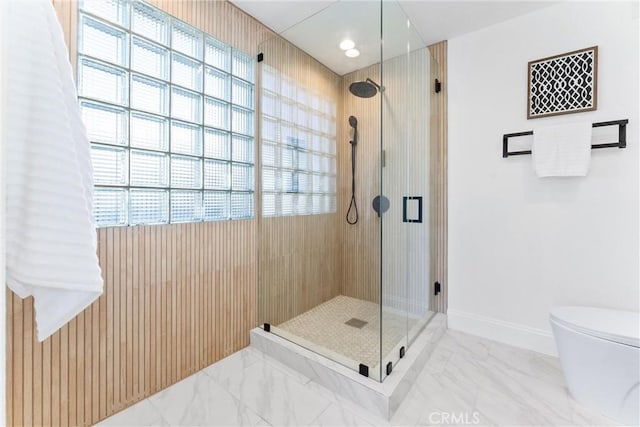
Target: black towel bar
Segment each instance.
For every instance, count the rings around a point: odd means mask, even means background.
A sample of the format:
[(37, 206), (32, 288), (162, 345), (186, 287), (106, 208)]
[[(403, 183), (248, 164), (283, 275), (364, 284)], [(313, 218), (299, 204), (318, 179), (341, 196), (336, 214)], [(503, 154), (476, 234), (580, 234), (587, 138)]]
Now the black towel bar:
[[(593, 123), (592, 127), (598, 127), (611, 126), (615, 125), (619, 127), (618, 134), (618, 142), (601, 144), (595, 144), (591, 146), (592, 149), (607, 148), (615, 147), (620, 148), (626, 148), (626, 126), (628, 123), (628, 119), (623, 120), (620, 120), (603, 122)], [(531, 150), (518, 151), (508, 152), (508, 139), (512, 137), (518, 137), (522, 136), (533, 135), (533, 131), (522, 132), (503, 134), (503, 148), (502, 157), (506, 158), (510, 156), (531, 154)]]

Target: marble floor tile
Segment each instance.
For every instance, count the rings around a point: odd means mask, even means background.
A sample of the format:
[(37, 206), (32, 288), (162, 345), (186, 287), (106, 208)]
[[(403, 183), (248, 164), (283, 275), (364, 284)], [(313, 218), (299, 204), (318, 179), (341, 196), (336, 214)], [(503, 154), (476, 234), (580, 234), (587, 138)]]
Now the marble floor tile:
[(260, 417), (258, 421), (254, 426), (255, 427), (272, 427), (272, 425), (262, 418)]
[(443, 372), (449, 360), (453, 354), (453, 351), (444, 347), (438, 346), (433, 352), (428, 362), (423, 370), (433, 373), (439, 373)]
[(571, 424), (570, 413), (566, 414), (569, 418), (560, 416), (554, 411), (549, 411), (541, 410), (537, 402), (525, 402), (515, 399), (511, 396), (500, 392), (494, 389), (482, 389), (479, 393), (476, 402), (475, 410), (480, 413), (481, 423), (485, 425), (508, 426), (562, 426)]
[(418, 388), (413, 387), (409, 392), (392, 417), (389, 423), (390, 426), (414, 426), (418, 425), (422, 415), (428, 408), (425, 401), (425, 397)]
[(406, 397), (390, 421), (381, 418), (350, 402), (290, 368), (254, 349), (246, 348), (206, 368), (202, 371), (137, 404), (103, 421), (100, 425), (114, 426), (181, 425), (268, 426), (305, 425), (330, 426), (384, 426), (473, 425), (518, 426), (612, 426), (616, 423), (589, 410), (573, 400), (566, 389), (559, 361), (555, 358), (454, 331), (447, 331)]
[(336, 404), (332, 403), (314, 420), (309, 424), (313, 426), (332, 427), (340, 426), (347, 427), (371, 427), (374, 425), (361, 418), (354, 414), (350, 411)]
[(351, 401), (344, 398), (332, 391), (313, 381), (311, 381), (304, 386), (312, 392), (322, 396), (331, 402), (331, 404), (338, 406), (342, 410), (348, 412), (374, 426), (391, 426), (390, 422), (356, 404)]
[(622, 424), (608, 418), (599, 414), (594, 411), (589, 409), (572, 399), (570, 401), (570, 405), (572, 409), (571, 420), (573, 425), (582, 426), (621, 426)]
[(213, 364), (202, 370), (215, 380), (223, 385), (227, 382), (229, 378), (233, 373), (246, 368), (252, 364), (257, 362), (266, 363), (272, 367), (292, 377), (302, 384), (309, 382), (310, 378), (297, 371), (266, 354), (251, 347), (247, 347)]
[(471, 357), (475, 360), (480, 361), (484, 360), (489, 356), (490, 348), (493, 342), (489, 340), (479, 337), (456, 331), (448, 330), (438, 343), (438, 347), (444, 350), (448, 350), (455, 354), (467, 357)]
[(423, 398), (423, 404), (429, 411), (446, 412), (458, 412), (471, 410), (475, 405), (478, 392), (478, 388), (458, 381), (445, 373), (438, 374), (422, 373), (418, 378), (414, 388), (422, 394)]
[(323, 412), (330, 404), (329, 400), (318, 394), (314, 393), (294, 378), (275, 368), (270, 364), (264, 361), (252, 364), (242, 371), (234, 372), (225, 382), (225, 388), (237, 399), (241, 401), (254, 411), (267, 422), (275, 426), (291, 425), (296, 426), (309, 424)]
[(217, 382), (223, 384), (236, 372), (242, 371), (252, 364), (260, 361), (262, 357), (262, 353), (256, 351), (250, 347), (247, 347), (203, 369), (204, 372)]
[(539, 379), (564, 387), (566, 386), (564, 375), (558, 358), (542, 354), (535, 354), (529, 363), (529, 369), (531, 370), (531, 374), (536, 375)]
[(202, 372), (199, 372), (150, 397), (149, 399), (171, 426), (252, 426), (260, 421), (260, 417), (231, 395), (210, 377)]
[(560, 364), (559, 359), (546, 355), (510, 346), (502, 343), (495, 342), (491, 344), (489, 357), (493, 362), (501, 364), (509, 369), (521, 372), (535, 377), (541, 380), (555, 384), (564, 388), (565, 383)]
[(98, 423), (97, 426), (123, 427), (128, 426), (167, 426), (169, 425), (155, 406), (153, 406), (147, 398), (134, 405)]

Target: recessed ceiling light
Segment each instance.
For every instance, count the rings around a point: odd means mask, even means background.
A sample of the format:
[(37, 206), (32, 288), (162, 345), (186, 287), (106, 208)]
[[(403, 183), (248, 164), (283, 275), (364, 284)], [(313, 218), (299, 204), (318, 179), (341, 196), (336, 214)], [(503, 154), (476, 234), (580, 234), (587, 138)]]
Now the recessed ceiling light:
[(350, 39), (346, 39), (342, 41), (339, 46), (340, 48), (341, 49), (346, 51), (347, 50), (352, 49), (355, 47), (355, 43), (351, 40)]
[(358, 57), (360, 55), (360, 51), (357, 49), (353, 48), (346, 51), (345, 54), (347, 57), (352, 58)]

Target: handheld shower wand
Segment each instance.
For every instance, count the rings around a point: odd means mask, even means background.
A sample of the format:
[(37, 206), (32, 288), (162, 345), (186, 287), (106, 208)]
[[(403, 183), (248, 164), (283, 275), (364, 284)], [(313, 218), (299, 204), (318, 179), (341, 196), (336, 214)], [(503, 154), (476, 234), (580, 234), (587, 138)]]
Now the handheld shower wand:
[(357, 127), (358, 122), (356, 117), (352, 116), (350, 116), (348, 120), (349, 121), (349, 125), (353, 128), (353, 140), (350, 141), (350, 144), (355, 145), (357, 145), (358, 134)]
[(352, 182), (352, 193), (350, 202), (348, 210), (346, 216), (346, 220), (350, 225), (354, 225), (358, 222), (359, 216), (357, 205), (355, 197), (355, 171), (356, 149), (357, 143), (358, 141), (357, 118), (353, 116), (349, 116), (348, 121), (353, 130), (353, 139), (349, 142), (351, 145), (351, 160)]

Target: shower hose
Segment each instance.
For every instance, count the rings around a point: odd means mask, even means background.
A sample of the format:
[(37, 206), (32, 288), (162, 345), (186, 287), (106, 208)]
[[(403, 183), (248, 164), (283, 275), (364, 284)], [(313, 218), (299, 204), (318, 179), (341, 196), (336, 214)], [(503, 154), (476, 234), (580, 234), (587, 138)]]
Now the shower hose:
[(353, 141), (351, 141), (351, 160), (352, 182), (352, 191), (351, 198), (348, 210), (346, 216), (346, 220), (348, 224), (353, 225), (358, 222), (359, 216), (356, 199), (355, 198), (355, 172), (356, 150), (356, 143)]

